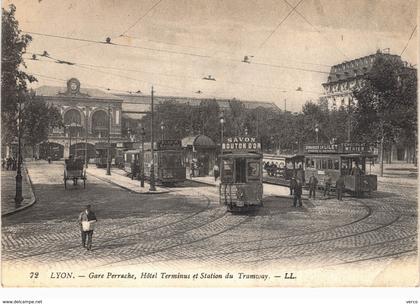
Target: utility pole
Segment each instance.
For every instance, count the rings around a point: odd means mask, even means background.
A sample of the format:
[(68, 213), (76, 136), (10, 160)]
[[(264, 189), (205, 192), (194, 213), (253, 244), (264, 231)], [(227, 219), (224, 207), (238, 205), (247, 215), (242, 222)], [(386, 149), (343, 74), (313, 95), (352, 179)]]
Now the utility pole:
[(21, 134), (22, 132), (21, 127), (22, 129), (21, 120), (21, 98), (22, 98), (19, 93), (18, 100), (19, 104), (18, 113), (18, 144), (17, 167), (16, 182), (16, 186), (15, 201), (16, 207), (20, 207), (22, 200), (23, 202), (22, 189), (22, 183), (21, 166), (22, 162), (21, 147)]
[(111, 175), (111, 167), (110, 150), (110, 139), (111, 123), (110, 106), (108, 103), (108, 138), (107, 143), (108, 141), (107, 150), (107, 168), (106, 175)]
[(152, 161), (150, 171), (151, 169), (150, 176), (150, 186), (149, 191), (156, 191), (155, 184), (154, 165), (154, 126), (153, 128), (154, 122), (154, 92), (153, 87), (152, 85), (151, 92), (151, 149)]
[(88, 138), (88, 109), (86, 105), (85, 110), (86, 108), (86, 113), (85, 118), (86, 116), (85, 123), (85, 168), (88, 168), (88, 158), (87, 154), (88, 150), (87, 148)]
[(351, 142), (351, 98), (349, 95), (348, 108), (348, 122), (347, 137), (347, 141), (350, 142)]

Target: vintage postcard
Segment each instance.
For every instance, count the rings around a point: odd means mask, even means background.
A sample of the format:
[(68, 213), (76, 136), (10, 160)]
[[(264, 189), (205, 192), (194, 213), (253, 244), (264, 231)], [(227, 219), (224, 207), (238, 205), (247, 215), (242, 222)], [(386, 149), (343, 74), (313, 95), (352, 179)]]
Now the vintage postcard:
[(139, 0), (91, 0), (6, 0), (2, 2), (1, 132), (2, 136), (1, 203), (1, 282), (3, 287), (417, 287), (419, 283), (418, 241), (417, 94), (418, 44), (418, 4), (416, 0)]

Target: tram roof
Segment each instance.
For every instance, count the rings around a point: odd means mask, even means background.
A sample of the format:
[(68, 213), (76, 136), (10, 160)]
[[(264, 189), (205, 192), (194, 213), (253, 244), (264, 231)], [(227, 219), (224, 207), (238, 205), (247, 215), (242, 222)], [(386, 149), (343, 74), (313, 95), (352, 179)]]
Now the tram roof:
[(253, 152), (242, 152), (240, 153), (226, 153), (221, 155), (222, 158), (254, 158), (259, 157), (257, 158), (262, 158), (263, 155), (261, 153)]

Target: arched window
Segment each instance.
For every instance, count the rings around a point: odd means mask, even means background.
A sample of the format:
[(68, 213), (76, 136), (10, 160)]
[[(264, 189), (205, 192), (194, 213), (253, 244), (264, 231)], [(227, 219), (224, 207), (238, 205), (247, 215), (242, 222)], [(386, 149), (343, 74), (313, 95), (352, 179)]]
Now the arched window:
[(69, 109), (64, 115), (64, 124), (66, 129), (65, 133), (66, 132), (67, 136), (75, 137), (79, 137), (84, 136), (84, 129), (81, 123), (82, 119), (81, 115), (79, 111), (75, 109)]
[(92, 132), (94, 136), (102, 138), (108, 136), (108, 124), (109, 122), (106, 111), (99, 110), (101, 111), (96, 111), (92, 116)]
[(67, 125), (75, 124), (80, 126), (81, 124), (81, 115), (79, 111), (74, 109), (71, 109), (67, 111), (64, 116), (64, 123), (67, 127)]

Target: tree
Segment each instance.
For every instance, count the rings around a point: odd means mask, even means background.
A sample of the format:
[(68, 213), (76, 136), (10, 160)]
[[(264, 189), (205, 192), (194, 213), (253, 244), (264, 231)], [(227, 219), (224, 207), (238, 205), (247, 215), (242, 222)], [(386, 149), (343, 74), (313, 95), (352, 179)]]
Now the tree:
[(17, 20), (15, 18), (16, 7), (11, 3), (9, 10), (2, 8), (2, 52), (1, 75), (1, 95), (2, 99), (1, 106), (2, 132), (2, 144), (8, 145), (14, 140), (17, 135), (17, 117), (19, 98), (21, 102), (25, 102), (24, 97), (27, 90), (27, 82), (33, 82), (37, 80), (34, 77), (20, 70), (21, 66), (26, 67), (22, 57), (28, 45), (32, 39), (30, 35), (22, 35), (19, 29)]
[(35, 146), (38, 144), (47, 140), (49, 132), (52, 128), (60, 128), (64, 126), (62, 116), (59, 110), (55, 107), (46, 103), (42, 98), (36, 97), (33, 95), (26, 97), (27, 101), (22, 112), (22, 122), (23, 138), (24, 142), (32, 147), (33, 158), (35, 155)]
[(383, 174), (383, 155), (385, 146), (389, 146), (401, 137), (412, 139), (412, 143), (415, 143), (417, 124), (417, 82), (415, 70), (404, 66), (402, 62), (385, 56), (378, 56), (366, 78), (364, 85), (353, 93), (358, 102), (355, 111), (355, 116), (356, 122), (355, 131), (358, 136), (366, 142), (379, 142), (381, 145), (381, 177)]

